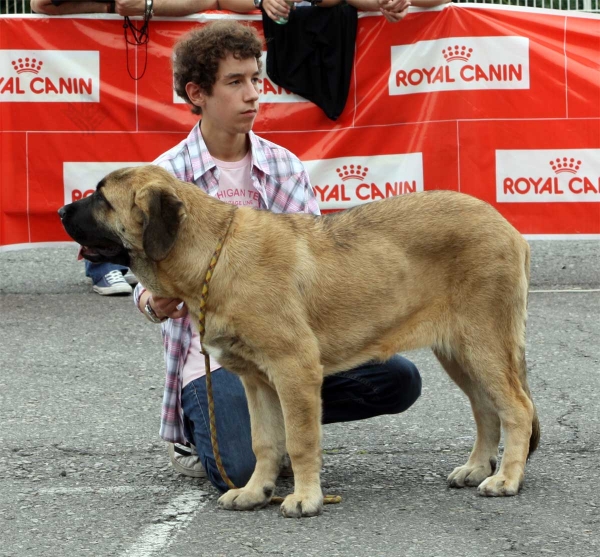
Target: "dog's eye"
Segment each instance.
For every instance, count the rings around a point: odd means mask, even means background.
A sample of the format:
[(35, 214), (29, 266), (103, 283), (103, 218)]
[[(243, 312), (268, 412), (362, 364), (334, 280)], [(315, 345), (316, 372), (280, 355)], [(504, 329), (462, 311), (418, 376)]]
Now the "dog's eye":
[(98, 201), (104, 204), (107, 208), (112, 209), (112, 206), (104, 196), (101, 191), (102, 190), (97, 190), (95, 193), (96, 196)]

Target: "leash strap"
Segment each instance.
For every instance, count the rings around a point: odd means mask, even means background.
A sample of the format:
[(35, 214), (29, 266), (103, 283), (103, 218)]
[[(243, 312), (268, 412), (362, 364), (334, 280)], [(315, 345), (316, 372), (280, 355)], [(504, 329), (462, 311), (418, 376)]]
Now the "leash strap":
[(223, 239), (219, 239), (213, 255), (209, 265), (202, 289), (199, 314), (199, 331), (201, 350), (205, 360), (206, 381), (209, 416), (209, 426), (211, 439), (211, 443), (217, 467), (222, 478), (226, 484), (230, 489), (236, 489), (235, 485), (228, 476), (224, 468), (220, 454), (217, 436), (213, 394), (209, 355), (204, 348), (205, 321), (206, 317), (206, 308), (209, 286), (211, 279), (223, 245)]
[[(138, 27), (131, 21), (129, 16), (124, 16), (124, 21), (123, 25), (126, 51), (126, 56), (127, 70), (130, 77), (134, 80), (139, 80), (144, 76), (147, 66), (148, 56), (149, 28), (149, 21), (153, 16), (153, 0), (146, 0), (142, 26)], [(144, 46), (144, 65), (140, 75), (133, 75), (130, 68), (129, 55), (129, 44), (136, 47), (134, 51), (137, 62), (137, 46)], [(128, 30), (131, 34), (132, 40), (128, 38)], [(114, 2), (113, 4), (113, 13), (114, 11)], [(137, 74), (137, 65), (136, 72)]]

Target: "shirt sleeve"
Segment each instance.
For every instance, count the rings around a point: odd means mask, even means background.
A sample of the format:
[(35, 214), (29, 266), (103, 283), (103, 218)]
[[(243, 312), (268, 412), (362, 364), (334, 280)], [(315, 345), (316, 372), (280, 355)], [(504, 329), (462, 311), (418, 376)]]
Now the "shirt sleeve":
[(180, 180), (189, 182), (193, 180), (185, 174), (192, 171), (186, 163), (185, 154), (182, 152), (172, 155), (170, 151), (161, 155), (152, 162), (151, 164), (161, 167)]
[(305, 195), (304, 200), (304, 205), (303, 212), (306, 213), (316, 215), (322, 215), (313, 189), (310, 183), (310, 179), (305, 169), (300, 176), (300, 180), (302, 184), (303, 182)]
[(133, 292), (133, 300), (134, 304), (139, 311), (143, 313), (139, 307), (139, 301), (141, 296), (146, 290), (146, 289), (142, 284), (138, 282)]

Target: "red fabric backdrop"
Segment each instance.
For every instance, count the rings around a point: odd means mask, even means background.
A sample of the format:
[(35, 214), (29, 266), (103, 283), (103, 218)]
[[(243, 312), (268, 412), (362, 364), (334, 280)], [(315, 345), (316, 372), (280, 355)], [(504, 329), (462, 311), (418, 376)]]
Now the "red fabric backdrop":
[[(306, 163), (322, 209), (335, 210), (387, 196), (432, 189), (455, 189), (489, 201), (526, 236), (600, 237), (600, 17), (580, 13), (476, 6), (450, 5), (444, 9), (411, 12), (403, 22), (391, 26), (381, 16), (361, 14), (352, 84), (345, 111), (335, 123), (327, 119), (318, 107), (279, 88), (263, 75), (260, 111), (254, 131), (292, 150)], [(30, 16), (0, 17), (0, 249), (12, 249), (26, 244), (68, 240), (55, 212), (61, 205), (88, 193), (105, 173), (124, 165), (147, 163), (182, 139), (197, 120), (173, 95), (169, 58), (174, 40), (188, 29), (218, 17), (237, 17), (261, 29), (260, 17), (201, 14), (189, 18), (152, 20), (145, 75), (137, 82), (128, 75), (122, 20), (116, 16), (56, 18)], [(129, 48), (130, 73), (140, 73), (145, 50)]]

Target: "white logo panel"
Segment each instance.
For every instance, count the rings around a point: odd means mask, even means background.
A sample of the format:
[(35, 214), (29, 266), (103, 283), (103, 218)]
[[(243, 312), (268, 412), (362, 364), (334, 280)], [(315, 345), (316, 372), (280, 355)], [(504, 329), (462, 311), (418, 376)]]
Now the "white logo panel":
[(149, 163), (135, 162), (63, 162), (63, 169), (64, 197), (64, 203), (68, 204), (93, 194), (98, 183), (108, 174), (113, 171), (126, 167), (142, 166)]
[(391, 68), (388, 85), (390, 95), (401, 95), (439, 91), (499, 89), (529, 89), (529, 38), (516, 37), (458, 37), (445, 39), (422, 41), (414, 44), (391, 47)]
[(573, 202), (600, 202), (600, 149), (554, 149), (552, 150), (496, 150), (496, 200), (500, 203)]
[(411, 153), (409, 154), (383, 155), (364, 157), (358, 156), (308, 161), (303, 162), (309, 174), (311, 182), (321, 209), (345, 209), (372, 201), (424, 190), (422, 153)]
[(99, 64), (99, 51), (12, 50), (0, 50), (0, 102), (99, 102), (100, 93)]

